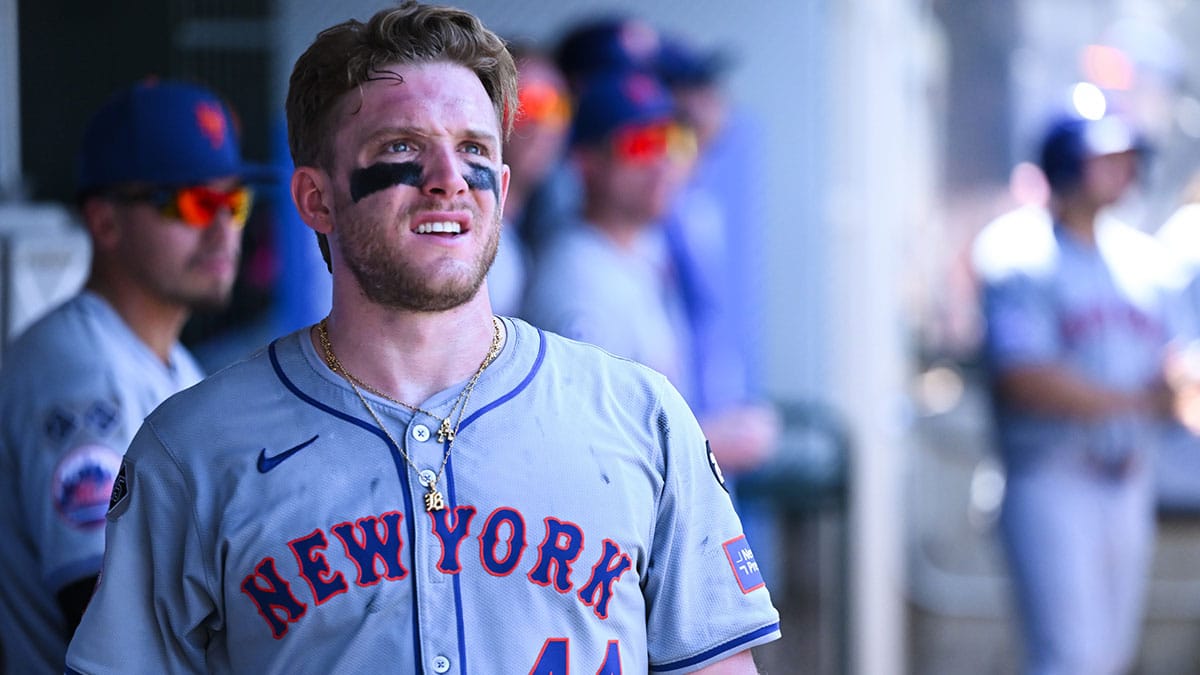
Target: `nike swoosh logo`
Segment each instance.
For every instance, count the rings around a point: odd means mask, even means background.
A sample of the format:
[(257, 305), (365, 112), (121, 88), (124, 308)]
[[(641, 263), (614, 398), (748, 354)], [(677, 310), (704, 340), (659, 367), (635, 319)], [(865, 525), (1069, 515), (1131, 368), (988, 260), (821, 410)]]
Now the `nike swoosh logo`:
[(257, 460), (257, 470), (264, 474), (272, 470), (278, 466), (284, 461), (299, 451), (316, 441), (319, 435), (314, 435), (312, 438), (285, 451), (270, 457), (267, 456), (265, 447), (261, 450)]

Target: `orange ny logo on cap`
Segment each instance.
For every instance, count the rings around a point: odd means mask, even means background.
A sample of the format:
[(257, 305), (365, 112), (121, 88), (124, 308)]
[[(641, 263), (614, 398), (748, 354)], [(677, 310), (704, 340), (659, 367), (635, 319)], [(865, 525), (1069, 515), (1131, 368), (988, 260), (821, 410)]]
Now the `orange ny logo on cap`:
[(218, 104), (205, 101), (197, 104), (195, 111), (198, 126), (203, 134), (207, 137), (214, 149), (219, 148), (225, 140), (226, 122), (224, 112)]

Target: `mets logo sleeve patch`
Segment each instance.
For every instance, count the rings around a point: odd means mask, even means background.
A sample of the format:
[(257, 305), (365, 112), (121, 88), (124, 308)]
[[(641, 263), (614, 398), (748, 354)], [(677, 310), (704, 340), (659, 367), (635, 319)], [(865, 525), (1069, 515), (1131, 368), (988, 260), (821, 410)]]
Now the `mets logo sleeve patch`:
[(121, 454), (109, 447), (97, 444), (86, 444), (71, 450), (59, 463), (53, 473), (51, 496), (58, 515), (71, 526), (77, 528), (89, 528), (103, 525), (108, 508), (114, 482), (122, 462)]
[(765, 586), (763, 577), (745, 535), (741, 535), (724, 543), (723, 547), (735, 577), (744, 595), (757, 589)]

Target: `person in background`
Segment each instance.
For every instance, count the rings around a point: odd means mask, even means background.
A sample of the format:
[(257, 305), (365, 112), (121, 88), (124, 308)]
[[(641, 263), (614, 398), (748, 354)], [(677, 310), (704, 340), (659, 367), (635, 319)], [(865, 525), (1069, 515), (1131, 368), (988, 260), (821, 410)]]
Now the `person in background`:
[(570, 154), (584, 191), (580, 221), (563, 224), (537, 262), (524, 305), (524, 315), (534, 324), (574, 339), (594, 343), (617, 355), (642, 363), (666, 375), (686, 396), (688, 335), (683, 306), (670, 270), (664, 267), (660, 222), (680, 188), (695, 156), (694, 134), (676, 123), (674, 102), (655, 76), (635, 70), (600, 73), (581, 86), (571, 133)]
[[(641, 239), (641, 256), (649, 258), (668, 297), (665, 301), (674, 329), (676, 381), (703, 423), (719, 460), (730, 477), (762, 467), (776, 450), (782, 421), (760, 392), (751, 356), (760, 297), (751, 280), (757, 254), (746, 231), (762, 227), (761, 214), (753, 198), (757, 162), (753, 128), (742, 116), (732, 114), (720, 80), (729, 62), (723, 53), (700, 51), (680, 36), (665, 34), (638, 16), (615, 13), (581, 21), (567, 28), (555, 51), (555, 59), (577, 101), (577, 116), (598, 103), (578, 100), (587, 82), (617, 73), (644, 73), (666, 88), (678, 129), (686, 130), (686, 161), (674, 161), (676, 184), (665, 208), (657, 212)], [(552, 232), (543, 226), (543, 240), (589, 219), (559, 216)], [(578, 183), (580, 161), (569, 161), (558, 174), (558, 183)], [(600, 200), (580, 186), (576, 200), (594, 206)], [(639, 330), (632, 326), (612, 325), (608, 332)]]
[(551, 59), (532, 44), (518, 43), (509, 46), (518, 70), (518, 111), (514, 120), (513, 131), (504, 146), (505, 159), (511, 170), (508, 197), (505, 203), (500, 245), (496, 259), (488, 274), (488, 286), (494, 310), (501, 315), (515, 316), (520, 314), (530, 256), (523, 234), (523, 223), (527, 206), (561, 160), (569, 128), (571, 108), (565, 80)]
[(265, 170), (242, 162), (232, 113), (219, 96), (197, 85), (165, 80), (146, 80), (119, 91), (91, 119), (83, 137), (78, 184), (78, 207), (92, 244), (91, 271), (83, 290), (36, 322), (8, 348), (0, 380), (0, 464), (6, 484), (0, 495), (0, 523), (8, 541), (0, 550), (0, 639), (3, 643), (5, 673), (62, 673), (67, 646), (96, 583), (104, 548), (105, 514), (126, 447), (148, 412), (170, 395), (201, 380), (201, 370), (177, 337), (193, 309), (220, 307), (229, 300), (238, 264), (242, 231), (253, 202), (248, 181), (266, 177)]
[[(598, 17), (571, 24), (548, 55), (565, 84), (568, 105), (575, 108), (582, 85), (593, 75), (633, 70), (653, 74), (658, 45), (658, 32), (648, 23), (634, 17), (619, 15)], [(521, 204), (520, 221), (515, 221), (533, 265), (560, 231), (577, 223), (583, 199), (583, 189), (575, 164), (563, 147), (553, 167)]]
[(756, 543), (758, 558), (768, 579), (773, 581), (778, 570), (774, 544), (779, 538), (770, 500), (739, 491), (739, 476), (765, 468), (778, 451), (782, 424), (778, 412), (763, 393), (753, 355), (759, 343), (758, 327), (764, 313), (761, 274), (767, 227), (763, 194), (762, 149), (757, 127), (747, 115), (734, 106), (723, 86), (730, 63), (728, 55), (718, 50), (702, 50), (680, 35), (661, 33), (654, 67), (675, 100), (679, 121), (696, 132), (698, 158), (665, 220), (663, 231), (668, 256), (682, 300), (690, 336), (688, 401), (704, 424), (731, 487), (748, 536)]
[(699, 411), (727, 409), (753, 401), (759, 394), (751, 356), (755, 347), (754, 323), (761, 315), (762, 295), (754, 279), (763, 259), (760, 250), (766, 229), (761, 197), (754, 196), (762, 184), (760, 148), (751, 124), (743, 116), (735, 116), (721, 81), (728, 64), (724, 53), (699, 50), (679, 36), (662, 35), (655, 68), (676, 103), (679, 121), (695, 132), (698, 149), (697, 161), (665, 219), (664, 229), (668, 250), (684, 301), (693, 340), (691, 365), (693, 386), (690, 402)]
[(1151, 237), (1118, 220), (1108, 210), (1133, 188), (1143, 147), (1136, 131), (1117, 115), (1094, 120), (1068, 116), (1052, 121), (1041, 140), (1039, 164), (1050, 186), (1049, 208), (1027, 207), (986, 227), (974, 242), (973, 259), (981, 285), (985, 330), (984, 355), (989, 374), (1000, 453), (1007, 477), (999, 524), (1000, 538), (1007, 558), (1026, 655), (1025, 673), (1129, 673), (1136, 658), (1145, 589), (1154, 536), (1153, 460), (1164, 421), (1174, 416), (1175, 392), (1167, 385), (1168, 346), (1181, 327), (1171, 299), (1175, 291), (1166, 254)]

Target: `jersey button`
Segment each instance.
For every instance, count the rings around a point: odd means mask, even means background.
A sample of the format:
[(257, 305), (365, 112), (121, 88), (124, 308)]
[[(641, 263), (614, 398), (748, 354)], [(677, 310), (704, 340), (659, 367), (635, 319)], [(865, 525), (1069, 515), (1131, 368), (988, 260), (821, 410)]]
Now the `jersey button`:
[(426, 469), (419, 472), (419, 481), (422, 486), (428, 488), (434, 482), (438, 475), (433, 471), (429, 469)]
[(450, 661), (447, 657), (439, 655), (433, 659), (432, 663), (434, 671), (439, 674), (447, 672), (450, 668)]
[(420, 442), (424, 442), (429, 440), (431, 433), (428, 427), (422, 424), (415, 424), (411, 430), (411, 434), (414, 439)]

